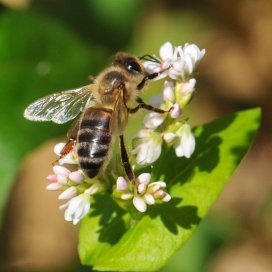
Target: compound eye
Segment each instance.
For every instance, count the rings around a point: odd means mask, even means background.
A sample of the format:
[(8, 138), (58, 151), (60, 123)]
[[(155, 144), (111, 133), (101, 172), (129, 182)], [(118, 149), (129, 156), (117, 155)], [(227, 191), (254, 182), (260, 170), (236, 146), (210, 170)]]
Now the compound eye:
[(127, 70), (132, 72), (133, 73), (141, 73), (142, 71), (142, 70), (139, 64), (133, 59), (126, 59), (124, 62), (124, 64)]

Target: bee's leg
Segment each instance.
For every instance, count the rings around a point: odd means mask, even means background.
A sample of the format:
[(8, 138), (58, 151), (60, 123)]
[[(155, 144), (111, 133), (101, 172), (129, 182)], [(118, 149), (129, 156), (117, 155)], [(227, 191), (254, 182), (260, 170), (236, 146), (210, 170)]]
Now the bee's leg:
[(164, 72), (168, 70), (172, 67), (172, 65), (168, 65), (170, 66), (158, 72), (152, 73), (145, 76), (142, 80), (137, 86), (137, 90), (141, 90), (145, 85), (146, 81), (154, 79), (159, 76)]
[(123, 166), (125, 170), (126, 174), (130, 181), (134, 183), (136, 186), (136, 180), (134, 172), (130, 163), (129, 160), (128, 154), (126, 148), (124, 141), (124, 139), (123, 135), (121, 135), (119, 136), (120, 142), (121, 157), (123, 165)]
[(146, 110), (155, 112), (163, 114), (163, 113), (167, 113), (171, 111), (172, 107), (168, 110), (164, 110), (145, 103), (142, 99), (138, 97), (137, 99), (137, 103), (138, 101), (139, 103), (136, 107), (131, 109), (129, 108), (128, 107), (128, 112), (131, 113), (135, 113), (140, 109), (146, 109)]
[(74, 147), (76, 143), (77, 135), (79, 128), (80, 119), (78, 119), (73, 122), (73, 123), (67, 134), (68, 141), (66, 143), (60, 152), (60, 156), (57, 160), (52, 163), (53, 165), (57, 163), (59, 160), (60, 159), (64, 157), (71, 152)]

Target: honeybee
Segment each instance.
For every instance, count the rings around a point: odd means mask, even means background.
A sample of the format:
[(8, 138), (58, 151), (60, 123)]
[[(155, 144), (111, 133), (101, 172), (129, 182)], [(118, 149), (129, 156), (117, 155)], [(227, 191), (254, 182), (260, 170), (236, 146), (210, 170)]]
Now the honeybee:
[[(128, 115), (137, 112), (140, 108), (161, 113), (168, 112), (144, 103), (139, 96), (140, 91), (145, 86), (147, 81), (156, 78), (162, 71), (157, 73), (147, 74), (140, 60), (147, 60), (157, 62), (157, 59), (149, 55), (145, 55), (140, 58), (130, 54), (124, 53), (117, 53), (113, 59), (112, 65), (104, 70), (95, 78), (91, 84), (79, 88), (52, 94), (42, 98), (29, 105), (24, 112), (24, 118), (34, 121), (51, 121), (58, 124), (63, 124), (75, 118), (80, 114), (80, 116), (68, 133), (68, 141), (61, 152), (61, 156), (68, 154), (75, 145), (76, 148), (80, 167), (85, 174), (90, 178), (94, 178), (105, 168), (112, 144), (113, 135), (119, 137), (120, 143), (122, 161), (126, 174), (131, 181), (135, 181), (135, 176), (130, 164), (124, 141), (123, 135), (128, 121)], [(129, 104), (133, 101), (135, 101), (139, 104), (133, 108), (129, 108)]]

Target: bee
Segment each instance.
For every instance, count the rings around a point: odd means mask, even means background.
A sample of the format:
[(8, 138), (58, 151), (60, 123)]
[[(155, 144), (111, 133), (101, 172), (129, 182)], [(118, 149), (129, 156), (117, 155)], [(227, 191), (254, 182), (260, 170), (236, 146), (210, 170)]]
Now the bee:
[[(106, 167), (113, 140), (113, 137), (119, 137), (122, 161), (126, 174), (131, 181), (135, 183), (135, 176), (130, 163), (123, 136), (128, 120), (128, 115), (136, 112), (141, 108), (163, 114), (168, 111), (163, 110), (144, 103), (139, 96), (140, 92), (146, 84), (146, 82), (159, 76), (163, 71), (155, 73), (148, 74), (145, 70), (141, 60), (147, 60), (157, 62), (159, 61), (151, 55), (145, 55), (140, 58), (130, 54), (121, 52), (116, 54), (113, 59), (112, 65), (105, 69), (88, 85), (79, 88), (51, 94), (36, 101), (28, 106), (24, 113), (24, 117), (29, 120), (36, 121), (51, 121), (58, 124), (63, 124), (75, 118), (80, 115), (68, 133), (68, 141), (61, 152), (61, 157), (67, 155), (75, 145), (77, 151), (80, 169), (90, 178), (96, 177)], [(137, 107), (131, 108), (129, 106), (133, 101), (137, 103)]]

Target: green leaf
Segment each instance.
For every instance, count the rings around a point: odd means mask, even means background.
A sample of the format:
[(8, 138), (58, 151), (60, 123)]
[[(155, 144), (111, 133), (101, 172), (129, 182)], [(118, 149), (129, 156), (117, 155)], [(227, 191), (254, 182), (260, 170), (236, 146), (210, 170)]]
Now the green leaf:
[(218, 196), (246, 153), (251, 144), (260, 122), (260, 109), (254, 109), (237, 113), (196, 128), (195, 131), (197, 146), (193, 156), (189, 159), (177, 158), (172, 148), (165, 150), (154, 166), (152, 174), (154, 180), (163, 180), (168, 183), (172, 200), (168, 203), (149, 207), (148, 212), (136, 221), (129, 218), (128, 214), (116, 206), (109, 196), (105, 195), (95, 199), (92, 214), (82, 222), (80, 234), (79, 252), (82, 263), (93, 266), (95, 270), (106, 271), (156, 271), (166, 263), (169, 259), (189, 238)]

